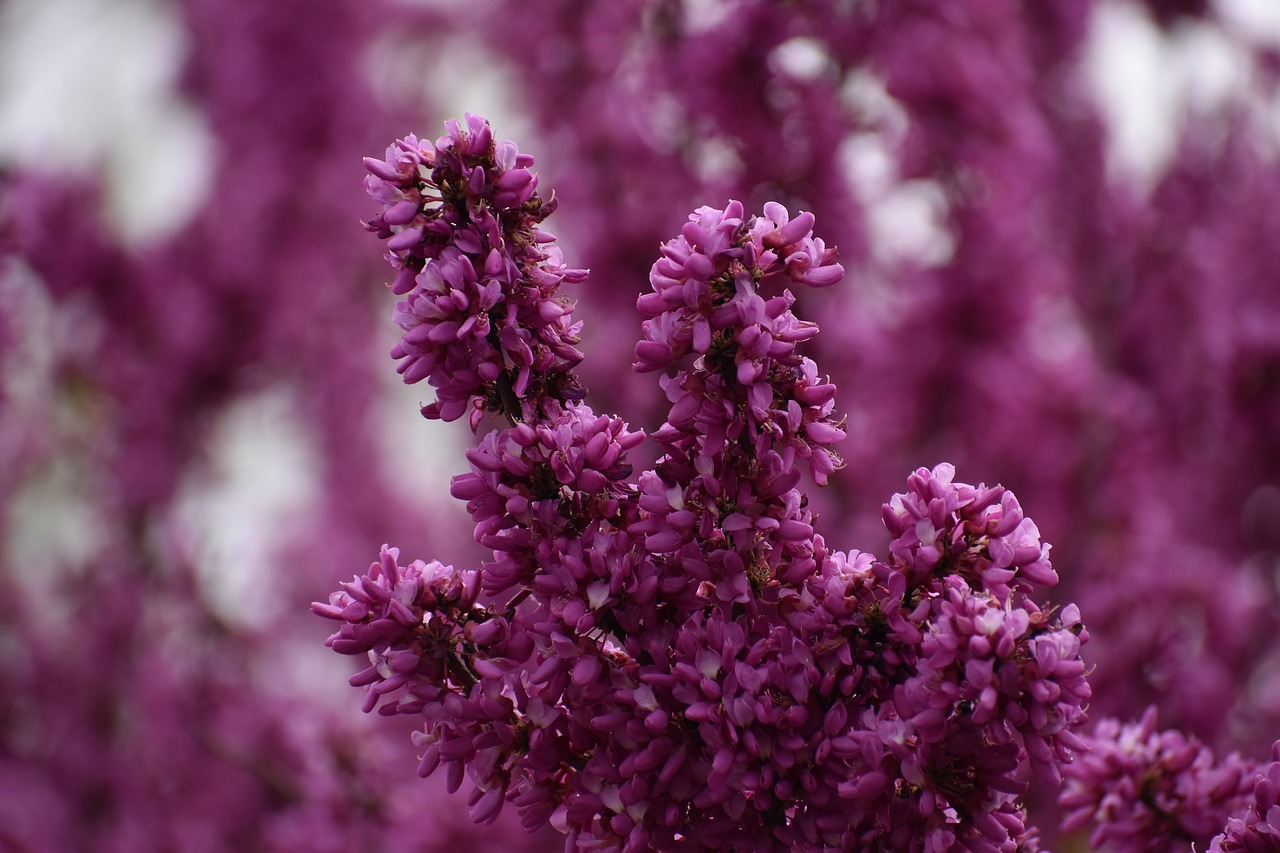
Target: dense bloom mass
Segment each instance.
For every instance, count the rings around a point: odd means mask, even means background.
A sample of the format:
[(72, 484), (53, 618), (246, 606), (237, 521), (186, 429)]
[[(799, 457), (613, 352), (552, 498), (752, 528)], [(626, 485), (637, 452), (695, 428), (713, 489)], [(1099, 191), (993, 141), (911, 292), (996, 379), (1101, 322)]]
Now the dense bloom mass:
[(486, 121), (468, 114), (465, 127), (455, 120), (446, 125), (447, 134), (431, 144), (410, 135), (389, 147), (384, 159), (366, 158), (368, 192), (384, 209), (364, 225), (387, 242), (388, 258), (398, 269), (392, 290), (406, 297), (396, 305), (395, 319), (405, 335), (393, 351), (406, 383), (428, 379), (439, 399), (422, 410), (426, 417), (453, 421), (469, 411), (473, 428), (486, 409), (529, 418), (543, 397), (578, 397), (571, 370), (581, 359), (571, 305), (555, 295), (560, 283), (584, 281), (586, 271), (566, 269), (551, 235), (537, 227), (557, 206), (554, 197), (544, 201), (537, 193), (537, 178), (529, 169), (534, 160), (509, 142), (496, 142)]
[[(38, 105), (39, 122), (10, 122), (0, 154), (0, 566), (7, 588), (0, 649), (0, 849), (43, 853), (151, 849), (541, 853), (564, 845), (555, 829), (525, 834), (511, 800), (495, 823), (471, 824), (464, 797), (441, 797), (453, 772), (468, 786), (466, 757), (418, 781), (401, 726), (349, 713), (354, 692), (328, 690), (316, 624), (292, 605), (334, 587), (384, 541), (473, 570), (488, 546), (475, 603), (513, 600), (533, 583), (551, 606), (547, 631), (627, 637), (688, 611), (679, 697), (705, 695), (698, 642), (721, 644), (773, 573), (827, 584), (821, 607), (852, 615), (858, 631), (826, 627), (805, 594), (788, 595), (789, 615), (809, 620), (816, 670), (834, 672), (842, 695), (893, 696), (893, 703), (830, 721), (868, 751), (857, 775), (816, 780), (815, 801), (833, 786), (866, 814), (885, 807), (904, 845), (921, 835), (910, 787), (938, 755), (984, 749), (975, 791), (1013, 765), (1019, 747), (993, 743), (1003, 716), (1056, 702), (1027, 665), (1066, 635), (1024, 636), (1018, 593), (1074, 630), (1073, 601), (1087, 617), (1090, 700), (1089, 759), (1064, 768), (1080, 812), (1060, 836), (1043, 790), (1021, 796), (1047, 850), (1142, 849), (1277, 849), (1272, 745), (1280, 724), (1280, 275), (1276, 40), (1258, 18), (1274, 4), (1211, 0), (893, 2), (714, 0), (489, 0), (467, 3), (176, 0), (139, 17), (134, 4), (97, 4), (75, 29), (159, 24), (167, 38), (96, 39), (147, 62), (146, 91), (83, 136), (84, 106), (110, 110), (117, 73), (106, 73), (92, 105), (59, 98), (57, 74), (12, 77), (6, 106)], [(486, 274), (465, 199), (449, 213), (426, 168), (412, 225), (360, 192), (358, 157), (419, 117), (496, 80), (514, 119), (550, 146), (539, 186), (496, 144), (475, 209), (558, 193), (554, 227), (574, 265), (600, 271), (592, 288), (569, 287), (591, 357), (516, 396), (523, 361), (538, 362), (542, 334), (498, 333), (501, 299), (538, 299)], [(750, 282), (769, 311), (719, 331), (735, 355), (707, 353), (724, 370), (786, 370), (815, 390), (778, 393), (799, 406), (796, 422), (743, 409), (764, 445), (797, 468), (718, 457), (698, 429), (735, 425), (697, 386), (734, 387), (698, 365), (692, 337), (702, 306), (675, 305), (654, 332), (690, 346), (649, 374), (623, 369), (637, 358), (635, 298), (658, 254), (682, 290), (705, 271), (657, 248), (703, 245), (680, 228), (687, 211), (710, 228), (736, 198), (747, 219), (780, 203), (797, 231), (821, 225), (822, 251), (802, 251), (811, 270), (837, 242), (850, 285), (818, 290), (797, 260)], [(413, 288), (434, 239), (443, 261), (401, 318), (429, 341), (398, 361), (426, 370), (474, 316), (496, 380), (462, 374), (452, 388), (386, 388), (370, 352), (391, 347), (375, 288), (378, 256), (348, 230), (376, 213), (406, 242)], [(484, 450), (459, 500), (425, 495), (387, 407), (397, 394), (466, 420), (488, 411), (538, 435), (500, 468)], [(1010, 495), (930, 497), (905, 472), (935, 459), (1013, 486), (1039, 529), (1015, 521)], [(783, 666), (771, 680), (705, 701), (733, 709), (734, 731), (796, 713)], [(55, 3), (4, 19), (9, 54), (44, 44)], [(1147, 77), (1162, 120), (1136, 149), (1134, 111), (1113, 101)], [(782, 307), (824, 329), (781, 354)], [(986, 817), (956, 808), (938, 823), (934, 846), (970, 846), (951, 826)], [(708, 260), (732, 262), (750, 237), (726, 227)], [(834, 471), (825, 490), (804, 486), (805, 447)], [(281, 469), (306, 474), (305, 490), (271, 499)], [(1106, 74), (1115, 55), (1175, 73)], [(234, 507), (269, 521), (250, 537), (221, 510)], [(890, 618), (899, 639), (919, 630), (921, 658), (885, 642)], [(919, 588), (940, 590), (925, 614), (897, 608)], [(826, 536), (882, 556), (818, 547), (805, 526)], [(1134, 716), (1153, 703), (1161, 725), (1145, 738)], [(256, 448), (251, 480), (223, 467)], [(500, 458), (529, 435), (521, 430), (492, 443)], [(455, 242), (426, 224), (434, 216), (458, 224)], [(727, 621), (695, 607), (712, 598), (730, 608)], [(882, 521), (874, 497), (904, 492)], [(971, 709), (965, 737), (939, 734)], [(659, 434), (678, 397), (685, 421)], [(989, 650), (951, 660), (952, 641)], [(454, 576), (428, 560), (429, 587)], [(1195, 85), (1169, 87), (1189, 60)], [(1042, 694), (1013, 698), (1019, 678)], [(463, 119), (457, 137), (487, 133)], [(825, 424), (848, 437), (818, 442)], [(483, 522), (490, 545), (467, 541)], [(948, 803), (972, 796), (953, 782)]]
[(1222, 834), (1214, 838), (1209, 848), (1210, 853), (1263, 853), (1280, 849), (1280, 741), (1272, 747), (1272, 760), (1255, 774), (1247, 791), (1247, 805), (1242, 814), (1229, 820)]
[(1095, 823), (1091, 844), (1127, 853), (1171, 849), (1179, 845), (1207, 845), (1229, 819), (1245, 811), (1257, 765), (1233, 753), (1218, 761), (1206, 746), (1176, 730), (1156, 730), (1157, 710), (1150, 706), (1138, 722), (1126, 724), (1111, 718), (1101, 720), (1086, 739), (1089, 753), (1066, 770), (1068, 782), (1059, 800), (1066, 812), (1065, 825), (1069, 830)]
[[(535, 181), (511, 145), (494, 146), (484, 121), (472, 116), (429, 150), (404, 139), (371, 168), (370, 188), (386, 209), (369, 227), (388, 239), (399, 291), (411, 293), (395, 314), (408, 334), (396, 353), (453, 400), (506, 414), (511, 425), (489, 432), (468, 455), (472, 470), (452, 483), (494, 558), (474, 570), (400, 559), (386, 546), (378, 562), (313, 610), (341, 624), (328, 643), (336, 652), (368, 656), (370, 665), (351, 679), (366, 690), (365, 709), (418, 718), (422, 775), (444, 768), (452, 791), (471, 778), (471, 818), (488, 823), (510, 802), (530, 829), (550, 823), (567, 834), (570, 849), (825, 849), (1014, 851), (1037, 848), (1022, 805), (1028, 770), (1052, 784), (1076, 752), (1090, 692), (1080, 648), (1088, 639), (1077, 608), (1041, 605), (1032, 595), (1058, 582), (1036, 528), (1005, 489), (957, 483), (950, 465), (918, 470), (882, 511), (894, 539), (887, 559), (828, 550), (800, 484), (805, 468), (819, 486), (842, 462), (833, 447), (845, 434), (833, 387), (796, 348), (819, 330), (794, 316), (787, 284), (826, 287), (844, 275), (834, 250), (813, 235), (814, 217), (772, 203), (752, 218), (739, 202), (696, 211), (652, 268), (635, 368), (662, 374), (669, 415), (652, 437), (660, 457), (635, 477), (626, 456), (646, 439), (619, 419), (593, 413), (564, 378), (575, 361), (562, 346), (575, 331), (558, 307), (559, 259), (532, 290), (485, 278), (467, 256), (486, 251), (493, 271), (533, 269), (551, 257), (541, 250), (509, 268), (501, 251), (539, 243), (502, 230), (490, 210), (548, 211), (530, 196)], [(558, 358), (531, 361), (506, 344), (531, 341)], [(424, 208), (418, 199), (428, 169), (444, 203)]]

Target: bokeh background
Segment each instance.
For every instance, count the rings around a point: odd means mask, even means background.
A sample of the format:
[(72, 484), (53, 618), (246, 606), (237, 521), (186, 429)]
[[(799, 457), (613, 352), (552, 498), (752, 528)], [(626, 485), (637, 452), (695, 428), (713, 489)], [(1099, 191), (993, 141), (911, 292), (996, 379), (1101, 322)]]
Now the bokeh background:
[[(0, 792), (0, 849), (18, 851), (557, 850), (555, 833), (528, 836), (511, 821), (477, 831), (435, 780), (420, 781), (406, 728), (361, 715), (348, 664), (322, 647), (329, 628), (307, 608), (395, 542), (407, 555), (473, 564), (483, 558), (448, 487), (471, 437), (463, 426), (418, 418), (427, 389), (400, 385), (387, 352), (396, 337), (381, 247), (358, 223), (376, 210), (363, 193), (361, 160), (409, 131), (433, 138), (446, 117), (477, 111), (537, 159), (541, 184), (561, 199), (552, 221), (570, 264), (594, 272), (579, 290), (591, 405), (652, 429), (664, 408), (655, 382), (629, 371), (640, 321), (632, 308), (659, 246), (697, 205), (775, 200), (816, 213), (818, 235), (840, 246), (848, 277), (837, 289), (802, 295), (799, 313), (823, 325), (812, 356), (839, 384), (849, 427), (845, 468), (813, 500), (830, 546), (883, 552), (879, 507), (916, 467), (955, 462), (960, 479), (1008, 485), (1040, 527), (1063, 581), (1053, 600), (1078, 602), (1092, 636), (1094, 715), (1132, 719), (1156, 703), (1162, 726), (1179, 727), (1215, 748), (1265, 757), (1280, 728), (1280, 16), (1271, 0), (538, 0), (351, 0), (0, 0)], [(1049, 802), (1037, 806), (1049, 841), (1055, 819)]]

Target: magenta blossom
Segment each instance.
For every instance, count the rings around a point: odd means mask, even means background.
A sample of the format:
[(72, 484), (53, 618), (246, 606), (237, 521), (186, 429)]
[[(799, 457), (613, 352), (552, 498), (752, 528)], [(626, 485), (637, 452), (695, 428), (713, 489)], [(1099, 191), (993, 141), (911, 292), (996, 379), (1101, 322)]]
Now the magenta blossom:
[[(471, 117), (430, 150), (407, 138), (369, 166), (385, 214), (369, 223), (389, 244), (410, 295), (395, 313), (407, 336), (395, 354), (455, 401), (506, 415), (510, 426), (489, 432), (468, 455), (472, 470), (452, 482), (494, 558), (473, 571), (418, 561), (401, 567), (395, 548), (313, 611), (340, 624), (329, 646), (370, 660), (351, 682), (366, 689), (366, 709), (417, 719), (421, 774), (445, 768), (450, 791), (471, 779), (471, 819), (489, 823), (509, 802), (529, 829), (550, 824), (566, 834), (568, 849), (946, 850), (1007, 851), (1038, 849), (1022, 803), (1029, 773), (1052, 785), (1078, 750), (1090, 690), (1079, 651), (1088, 638), (1077, 608), (1042, 605), (1031, 596), (1057, 580), (1036, 527), (1005, 489), (954, 483), (950, 465), (919, 471), (883, 511), (894, 540), (888, 561), (828, 551), (800, 485), (805, 469), (819, 486), (842, 462), (833, 447), (845, 434), (833, 387), (797, 349), (819, 330), (790, 311), (796, 299), (778, 284), (831, 285), (843, 275), (834, 251), (813, 235), (814, 217), (770, 203), (763, 216), (747, 217), (740, 202), (697, 210), (652, 269), (635, 369), (661, 373), (671, 410), (652, 438), (660, 458), (635, 477), (626, 456), (646, 439), (620, 419), (591, 412), (567, 377), (576, 359), (530, 360), (517, 343), (536, 342), (553, 356), (573, 332), (558, 309), (559, 260), (534, 289), (498, 278), (504, 254), (550, 240), (500, 228), (491, 211), (535, 186), (513, 148), (496, 155), (484, 121)], [(525, 195), (511, 222), (532, 229), (534, 196)], [(428, 170), (441, 206), (419, 205)], [(541, 251), (514, 264), (524, 272), (548, 260)]]
[(364, 225), (387, 242), (388, 258), (398, 271), (391, 289), (406, 297), (396, 305), (395, 318), (405, 335), (393, 352), (406, 383), (427, 379), (437, 390), (438, 400), (422, 409), (425, 417), (455, 420), (468, 412), (473, 429), (485, 410), (530, 415), (544, 397), (573, 399), (581, 396), (570, 371), (581, 359), (571, 305), (555, 295), (561, 281), (583, 282), (587, 271), (566, 269), (551, 235), (536, 226), (557, 207), (554, 197), (544, 202), (536, 193), (537, 177), (528, 169), (534, 161), (509, 142), (495, 142), (485, 119), (468, 114), (465, 129), (455, 120), (446, 124), (447, 134), (430, 145), (411, 135), (390, 146), (384, 159), (365, 158), (367, 191), (384, 209)]

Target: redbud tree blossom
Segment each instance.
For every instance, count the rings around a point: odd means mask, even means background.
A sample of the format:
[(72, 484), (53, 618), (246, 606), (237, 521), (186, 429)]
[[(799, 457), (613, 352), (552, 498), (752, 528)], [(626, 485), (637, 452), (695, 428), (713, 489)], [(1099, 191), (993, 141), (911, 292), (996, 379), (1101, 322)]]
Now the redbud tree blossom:
[[(956, 482), (950, 464), (919, 470), (883, 508), (892, 541), (887, 558), (827, 548), (801, 486), (805, 473), (819, 487), (843, 464), (835, 447), (845, 434), (834, 387), (799, 350), (820, 329), (792, 313), (792, 286), (834, 286), (843, 276), (836, 249), (814, 235), (815, 217), (771, 203), (753, 217), (736, 201), (696, 210), (652, 266), (635, 369), (659, 374), (671, 408), (651, 437), (590, 409), (569, 371), (583, 357), (560, 285), (586, 276), (567, 272), (540, 223), (547, 211), (525, 155), (494, 139), (486, 120), (470, 114), (433, 144), (407, 136), (367, 164), (369, 193), (384, 209), (365, 226), (387, 241), (404, 340), (393, 349), (406, 382), (429, 378), (441, 401), (423, 408), (426, 417), (506, 420), (485, 434), (451, 489), (475, 519), (475, 538), (494, 555), (475, 569), (412, 561), (386, 545), (372, 567), (312, 610), (341, 624), (327, 643), (341, 654), (368, 656), (369, 665), (350, 680), (366, 692), (365, 710), (415, 718), (421, 775), (445, 771), (451, 792), (467, 785), (472, 820), (486, 824), (510, 803), (530, 830), (550, 823), (577, 849), (726, 849), (1037, 850), (1022, 801), (1030, 777), (1052, 787), (1079, 750), (1090, 692), (1081, 650), (1088, 637), (1076, 605), (1050, 605), (1042, 592), (1059, 581), (1037, 529), (1008, 490)], [(661, 452), (653, 468), (635, 475), (626, 455), (648, 438)]]
[[(858, 833), (887, 808), (899, 836), (850, 846), (981, 848), (1003, 834), (1051, 850), (1275, 850), (1280, 536), (1280, 183), (1275, 130), (1276, 39), (1255, 18), (1268, 4), (1213, 0), (894, 1), (625, 0), (313, 3), (182, 0), (146, 7), (179, 35), (167, 97), (196, 117), (208, 141), (162, 158), (163, 139), (136, 138), (147, 180), (183, 203), (148, 211), (160, 233), (122, 238), (119, 196), (142, 198), (137, 176), (81, 155), (111, 135), (74, 101), (41, 98), (38, 118), (66, 114), (60, 135), (11, 157), (13, 101), (0, 102), (0, 566), (7, 594), (0, 649), (0, 848), (18, 850), (542, 850), (678, 831), (637, 803), (665, 803), (714, 845), (755, 849), (716, 816), (741, 811), (777, 846), (813, 846), (807, 831)], [(380, 542), (442, 563), (393, 559), (399, 584), (436, 590), (401, 604), (454, 654), (425, 665), (403, 628), (363, 630), (351, 658), (329, 655), (320, 641), (337, 623), (308, 616), (305, 605), (378, 555), (367, 589), (387, 582)], [(407, 138), (370, 173), (359, 158), (462, 107), (480, 107), (538, 154), (538, 181), (525, 154), (498, 144), (477, 190), (400, 174), (401, 159), (470, 157)], [(277, 441), (232, 504), (270, 532), (230, 560), (209, 559), (241, 532), (208, 502), (224, 466), (263, 432)], [(92, 29), (99, 10), (138, 11), (124, 2), (81, 10), (37, 56), (77, 64), (79, 37), (136, 54), (153, 46)], [(1069, 672), (1029, 670), (1033, 658), (1085, 662), (1088, 721), (1051, 735), (1033, 710), (1076, 701)], [(275, 453), (304, 476), (285, 523), (258, 510)], [(470, 698), (474, 680), (497, 700), (427, 719), (423, 683)], [(466, 430), (444, 417), (475, 425), (476, 447), (439, 454), (459, 480), (434, 488), (418, 447), (465, 445)], [(39, 91), (50, 74), (15, 51), (0, 97)], [(15, 0), (0, 10), (5, 46), (47, 7)], [(1139, 79), (1114, 63), (1159, 54), (1155, 89), (1117, 101)], [(397, 264), (389, 275), (353, 224), (378, 218)], [(1169, 112), (1135, 151), (1129, 126), (1155, 105)], [(1078, 659), (1053, 639), (1087, 622)], [(400, 206), (368, 205), (364, 173)], [(358, 714), (361, 703), (407, 711), (386, 719)], [(98, 67), (76, 79), (100, 100)], [(388, 279), (403, 305), (386, 324)], [(484, 215), (536, 195), (539, 207)], [(771, 265), (737, 275), (750, 253)]]

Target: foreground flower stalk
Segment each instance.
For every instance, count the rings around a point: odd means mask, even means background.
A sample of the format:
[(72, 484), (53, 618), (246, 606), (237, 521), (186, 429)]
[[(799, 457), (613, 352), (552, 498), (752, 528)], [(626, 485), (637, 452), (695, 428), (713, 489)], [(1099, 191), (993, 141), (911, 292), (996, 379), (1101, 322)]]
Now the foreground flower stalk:
[[(469, 779), (471, 819), (490, 823), (510, 803), (529, 829), (551, 824), (563, 832), (569, 849), (944, 850), (1006, 851), (1039, 849), (1022, 803), (1031, 780), (1056, 786), (1078, 750), (1090, 692), (1080, 652), (1088, 638), (1075, 605), (1051, 606), (1042, 596), (1058, 580), (1036, 527), (1007, 489), (958, 483), (950, 464), (916, 471), (882, 510), (892, 540), (886, 557), (828, 549), (800, 484), (806, 473), (819, 486), (843, 463), (834, 447), (846, 434), (834, 387), (799, 350), (819, 329), (794, 315), (791, 286), (827, 287), (843, 277), (836, 251), (813, 234), (814, 216), (771, 203), (754, 217), (738, 202), (696, 210), (652, 267), (635, 369), (658, 374), (671, 408), (651, 437), (590, 409), (574, 375), (579, 329), (558, 285), (584, 281), (586, 272), (568, 269), (540, 224), (555, 204), (539, 198), (531, 158), (494, 139), (485, 119), (468, 115), (432, 145), (409, 136), (367, 163), (369, 193), (384, 209), (365, 226), (387, 242), (403, 339), (393, 352), (406, 381), (428, 380), (438, 394), (423, 415), (481, 426), (488, 413), (506, 420), (467, 454), (472, 470), (452, 481), (493, 558), (474, 570), (402, 559), (394, 547), (313, 611), (340, 624), (327, 643), (337, 652), (370, 660), (351, 682), (366, 691), (365, 710), (422, 719), (416, 738), (422, 776), (442, 770), (454, 792)], [(634, 475), (627, 455), (648, 439), (660, 454), (653, 468)]]

